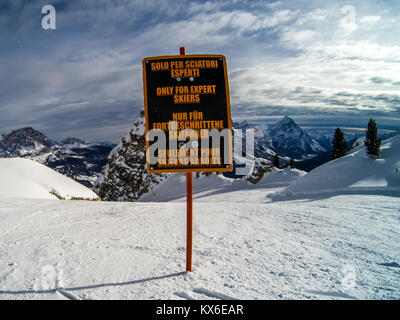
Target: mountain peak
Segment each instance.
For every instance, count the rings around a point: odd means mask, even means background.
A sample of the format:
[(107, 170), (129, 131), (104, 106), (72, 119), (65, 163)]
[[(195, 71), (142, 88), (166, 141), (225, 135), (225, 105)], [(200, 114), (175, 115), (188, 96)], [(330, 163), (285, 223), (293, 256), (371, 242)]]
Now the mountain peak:
[(3, 136), (3, 143), (8, 146), (12, 149), (16, 148), (22, 151), (33, 150), (40, 148), (49, 148), (54, 145), (54, 142), (42, 133), (40, 131), (36, 130), (31, 127), (25, 127), (23, 128), (17, 129), (11, 132), (10, 134)]
[(324, 150), (317, 141), (316, 141), (306, 133), (297, 125), (293, 119), (285, 115), (278, 123), (270, 127), (269, 134), (273, 142), (274, 149), (277, 153), (282, 154), (295, 158), (300, 158), (306, 155), (316, 154)]
[(304, 134), (302, 129), (297, 125), (293, 119), (287, 116), (284, 116), (279, 122), (275, 124), (270, 127), (270, 132), (272, 132), (272, 134), (283, 131), (285, 132), (290, 131), (293, 133), (296, 133), (296, 135), (302, 135)]
[(298, 126), (297, 125), (293, 119), (288, 116), (284, 116), (278, 124), (285, 125), (294, 125)]
[(16, 129), (11, 132), (11, 133), (6, 136), (9, 137), (10, 137), (18, 135), (22, 135), (37, 136), (44, 136), (44, 134), (37, 130), (31, 127), (25, 127), (17, 129)]

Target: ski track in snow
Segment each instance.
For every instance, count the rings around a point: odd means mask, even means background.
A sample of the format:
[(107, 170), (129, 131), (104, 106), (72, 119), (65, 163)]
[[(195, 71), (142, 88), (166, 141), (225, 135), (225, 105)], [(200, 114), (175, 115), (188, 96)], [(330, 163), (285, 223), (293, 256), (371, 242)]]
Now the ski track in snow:
[(192, 290), (194, 291), (193, 292), (205, 295), (205, 296), (222, 300), (239, 300), (237, 299), (224, 294), (208, 290), (209, 289), (200, 288), (196, 288)]

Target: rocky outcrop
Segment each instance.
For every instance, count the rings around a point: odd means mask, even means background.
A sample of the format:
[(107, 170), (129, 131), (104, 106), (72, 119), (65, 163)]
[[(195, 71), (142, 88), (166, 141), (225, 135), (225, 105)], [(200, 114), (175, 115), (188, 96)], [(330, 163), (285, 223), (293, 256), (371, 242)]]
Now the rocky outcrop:
[(251, 171), (247, 176), (246, 179), (253, 184), (257, 184), (264, 176), (264, 174), (272, 170), (272, 165), (270, 161), (265, 159), (259, 158), (255, 158), (253, 167)]
[(167, 177), (167, 174), (151, 174), (147, 172), (146, 165), (146, 159), (145, 122), (144, 111), (141, 111), (139, 118), (134, 122), (129, 131), (122, 138), (120, 142), (111, 152), (108, 159), (107, 164), (103, 170), (96, 183), (95, 190), (102, 199), (108, 201), (136, 201), (144, 194), (150, 191), (156, 185)]

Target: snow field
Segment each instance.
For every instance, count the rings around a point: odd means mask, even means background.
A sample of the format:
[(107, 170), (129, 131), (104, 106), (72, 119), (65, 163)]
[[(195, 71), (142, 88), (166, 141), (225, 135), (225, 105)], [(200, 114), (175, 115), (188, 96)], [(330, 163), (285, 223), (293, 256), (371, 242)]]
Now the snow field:
[[(235, 193), (236, 202), (213, 202), (211, 195), (208, 202), (194, 202), (194, 234), (193, 273), (185, 275), (185, 203), (113, 203), (78, 201), (18, 200), (8, 199), (0, 201), (1, 228), (0, 255), (0, 299), (66, 299), (59, 291), (39, 293), (45, 289), (59, 287), (81, 299), (205, 299), (227, 297), (242, 299), (317, 299), (322, 298), (399, 299), (399, 269), (382, 265), (400, 260), (397, 240), (400, 235), (399, 220), (400, 202), (397, 198), (377, 196), (373, 199), (375, 207), (365, 203), (369, 196), (339, 196), (324, 200), (277, 203), (250, 203), (245, 201), (248, 192)], [(46, 280), (46, 268), (52, 270), (55, 277)], [(212, 298), (203, 292), (214, 292)]]

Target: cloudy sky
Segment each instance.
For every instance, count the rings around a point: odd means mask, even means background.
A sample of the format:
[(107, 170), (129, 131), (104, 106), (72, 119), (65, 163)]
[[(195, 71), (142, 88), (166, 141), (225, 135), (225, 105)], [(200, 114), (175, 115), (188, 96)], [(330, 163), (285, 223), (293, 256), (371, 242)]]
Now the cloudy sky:
[[(185, 46), (188, 54), (215, 53), (227, 56), (233, 119), (273, 123), (287, 114), (302, 126), (330, 126), (365, 127), (370, 117), (376, 118), (381, 128), (400, 129), (400, 0), (328, 1), (278, 1), (234, 0), (230, 1), (160, 0), (61, 0), (57, 1), (23, 0), (0, 0), (0, 134), (24, 126), (31, 126), (58, 140), (71, 135), (95, 141), (117, 141), (135, 119), (143, 105), (141, 60), (148, 56), (179, 54), (179, 46)], [(56, 30), (42, 30), (42, 7), (49, 4), (56, 8)]]

